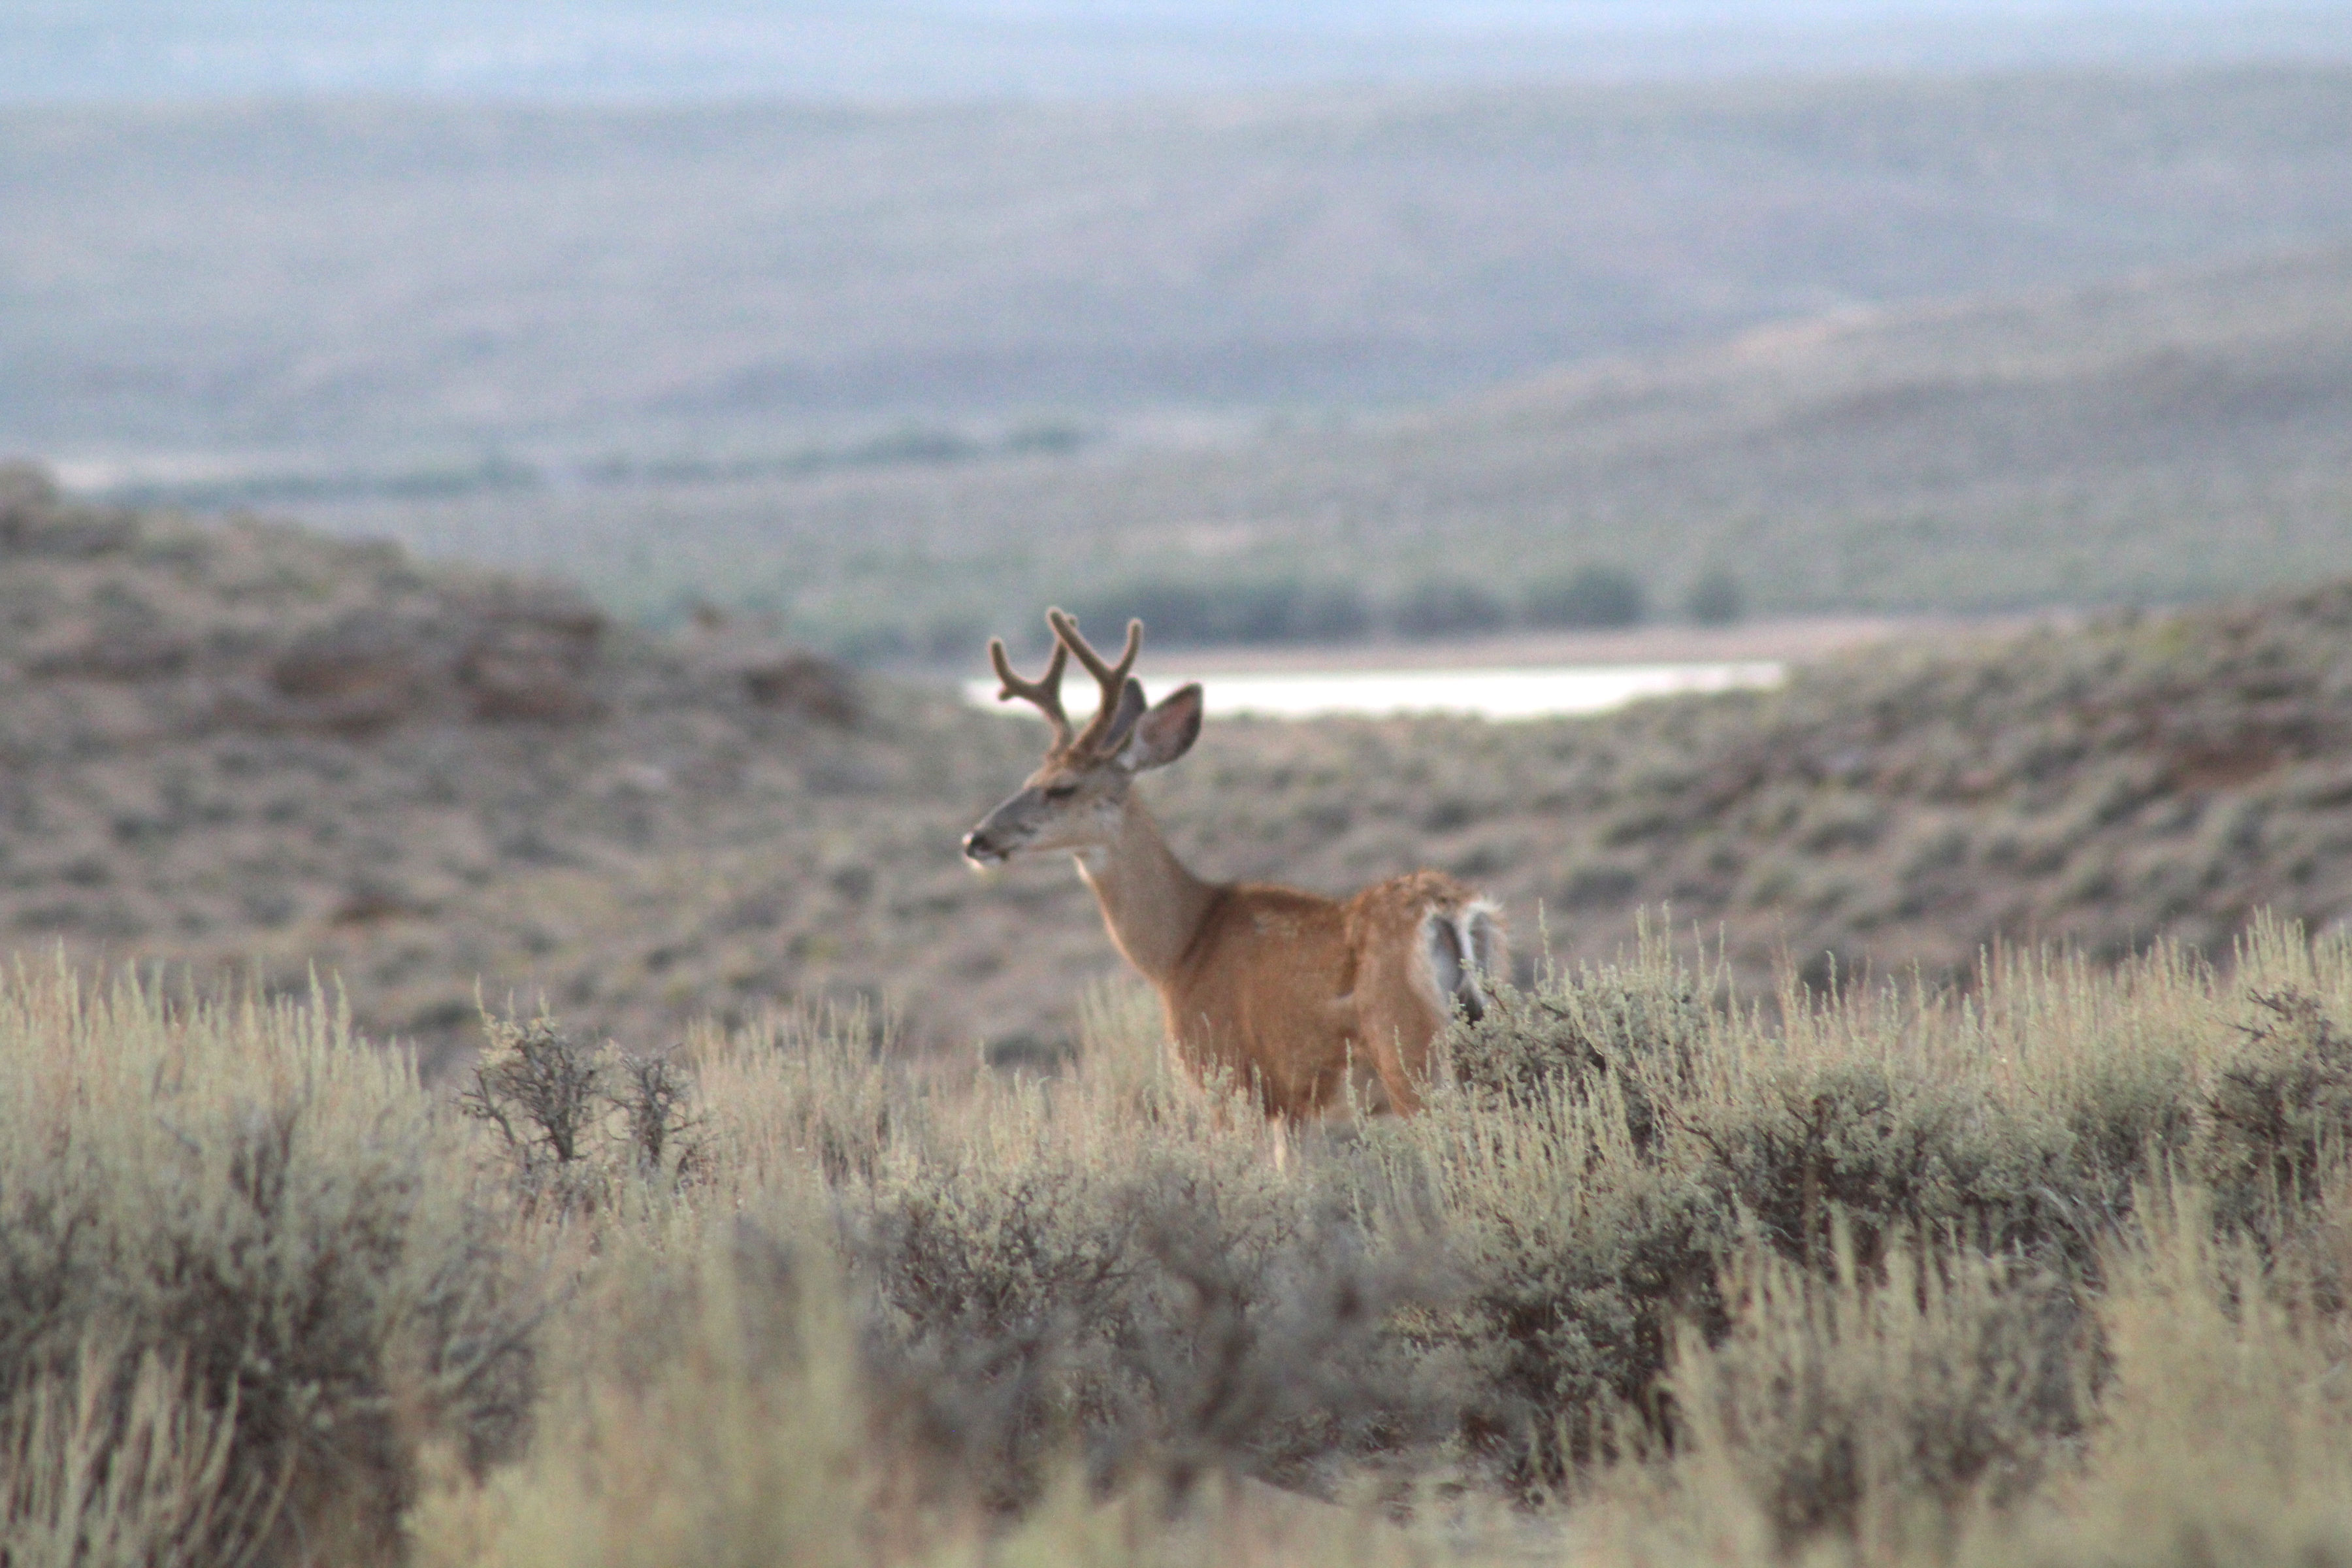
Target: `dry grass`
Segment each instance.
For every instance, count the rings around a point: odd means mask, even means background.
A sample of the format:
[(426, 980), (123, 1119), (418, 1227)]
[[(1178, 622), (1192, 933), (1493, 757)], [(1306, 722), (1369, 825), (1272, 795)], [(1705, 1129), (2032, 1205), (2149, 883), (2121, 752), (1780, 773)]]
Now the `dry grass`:
[(404, 1457), (424, 1431), (445, 1433), (467, 1463), (480, 1467), (516, 1445), (528, 1419), (532, 1348), (520, 1290), (497, 1244), (502, 1194), (476, 1183), (465, 1143), (421, 1089), (406, 1059), (359, 1044), (329, 998), (293, 1003), (172, 1001), (129, 979), (91, 989), (62, 969), (14, 973), (0, 992), (0, 1389), (24, 1529), (61, 1541), (104, 1530), (117, 1510), (136, 1510), (171, 1548), (200, 1561), (231, 1561), (250, 1549), (274, 1559), (389, 1531), (412, 1498)]
[[(317, 990), (194, 994), (32, 963), (0, 982), (0, 1488), (8, 1561), (335, 1563), (1587, 1561), (2332, 1560), (2344, 1550), (2345, 1330), (2352, 1289), (2352, 938), (2253, 917), (2226, 963), (2170, 942), (1995, 947), (1976, 969), (1918, 966), (1895, 982), (1791, 962), (1759, 993), (1752, 931), (1691, 953), (1648, 928), (1602, 963), (1605, 921), (1579, 916), (1579, 944), (1447, 1040), (1452, 1074), (1415, 1120), (1281, 1130), (1169, 1068), (1148, 998), (1121, 983), (1087, 992), (1066, 1048), (940, 1053), (886, 1005), (764, 981), (680, 1034), (494, 1012), (478, 1069), (432, 1087)], [(260, 668), (350, 618), (332, 548), (258, 532), (180, 533), (33, 497), (11, 549), (20, 595), (76, 637), (149, 591), (165, 638), (60, 643), (145, 660), (11, 667), (22, 881), (110, 908), (132, 875), (217, 895), (219, 833), (294, 843), (251, 804), (257, 756), (372, 831), (474, 811), (582, 862), (641, 835), (637, 869), (575, 863), (499, 892), (536, 929), (633, 915), (611, 889), (644, 874), (693, 1012), (703, 973), (797, 927), (961, 978), (975, 958), (1020, 950), (1027, 994), (1114, 962), (1058, 867), (973, 888), (944, 858), (976, 768), (1018, 771), (1024, 731), (880, 690), (854, 728), (768, 712), (719, 658), (621, 642), (565, 665), (581, 637), (539, 616), (498, 632), (498, 667), (576, 680), (598, 711), (489, 719), (464, 708), (463, 660), (337, 693), (427, 707), (373, 733), (255, 731), (234, 711), (189, 734), (153, 728), (235, 670)], [(2350, 611), (2340, 588), (2273, 605), (2112, 623), (1966, 653), (1832, 666), (1777, 696), (1654, 706), (1597, 724), (1232, 726), (1168, 783), (1168, 819), (1230, 870), (1305, 868), (1338, 885), (1423, 850), (1511, 865), (1510, 835), (1577, 830), (1576, 875), (1615, 868), (1623, 908), (1660, 883), (1742, 907), (1774, 861), (1910, 896), (2017, 886), (2114, 921), (2147, 889), (2222, 930), (2284, 889), (2310, 913), (2336, 896)], [(578, 785), (643, 747), (713, 771), (661, 800)], [(421, 619), (477, 602), (379, 555), (380, 587)], [(621, 991), (632, 979), (584, 940), (561, 957)], [(1863, 896), (1793, 906), (1867, 931)], [(142, 776), (152, 816), (83, 789)], [(236, 628), (308, 598), (278, 644)], [(399, 869), (373, 838), (338, 864)], [(358, 651), (435, 647), (411, 628)]]
[[(0, 996), (8, 1047), (6, 1529), (45, 1560), (473, 1563), (1454, 1562), (2335, 1561), (2347, 1541), (2347, 1100), (2334, 1089), (2352, 994), (2352, 944), (2263, 925), (2223, 969), (2168, 948), (2111, 972), (2019, 953), (1965, 997), (1893, 988), (1741, 1007), (1657, 942), (1613, 967), (1546, 978), (1453, 1040), (1458, 1078), (1421, 1118), (1283, 1131), (1171, 1071), (1136, 996), (1100, 994), (1078, 1058), (1059, 1075), (960, 1074), (899, 1052), (868, 1016), (802, 1012), (694, 1036), (651, 1103), (694, 1124), (692, 1162), (647, 1160), (644, 1080), (549, 1024), (506, 1026), (467, 1107), (342, 1032), (330, 1005), (219, 1006), (19, 973)], [(560, 1120), (569, 1157), (520, 1128)]]

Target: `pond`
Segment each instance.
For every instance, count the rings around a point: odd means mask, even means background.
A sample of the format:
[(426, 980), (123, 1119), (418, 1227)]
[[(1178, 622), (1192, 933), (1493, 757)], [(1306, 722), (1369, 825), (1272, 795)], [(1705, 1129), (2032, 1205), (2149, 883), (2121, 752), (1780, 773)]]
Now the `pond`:
[[(1316, 671), (1222, 672), (1200, 677), (1210, 713), (1290, 719), (1339, 715), (1455, 714), (1501, 721), (1599, 713), (1649, 697), (1778, 686), (1785, 677), (1785, 666), (1776, 660)], [(995, 709), (997, 684), (992, 680), (972, 680), (963, 686), (969, 701)], [(1192, 678), (1179, 670), (1146, 682), (1155, 699)], [(1072, 706), (1092, 690), (1082, 673), (1071, 678)], [(1005, 705), (1033, 714), (1027, 704)]]

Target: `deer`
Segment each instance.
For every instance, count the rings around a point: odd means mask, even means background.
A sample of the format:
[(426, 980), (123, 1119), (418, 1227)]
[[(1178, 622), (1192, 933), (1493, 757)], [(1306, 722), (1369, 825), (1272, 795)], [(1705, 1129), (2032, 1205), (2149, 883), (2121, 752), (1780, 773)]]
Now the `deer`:
[[(1173, 1050), (1195, 1079), (1236, 1084), (1254, 1093), (1266, 1116), (1285, 1122), (1319, 1120), (1346, 1109), (1408, 1116), (1422, 1107), (1435, 1042), (1452, 1016), (1483, 1017), (1494, 977), (1507, 971), (1506, 934), (1498, 907), (1451, 876), (1428, 868), (1400, 875), (1339, 900), (1285, 886), (1204, 880), (1177, 858), (1133, 784), (1139, 774), (1176, 763), (1196, 742), (1204, 718), (1202, 686), (1190, 682), (1151, 705), (1131, 672), (1142, 645), (1143, 623), (1130, 619), (1119, 659), (1108, 662), (1081, 634), (1076, 620), (1056, 607), (1046, 615), (1055, 642), (1044, 675), (1033, 681), (1016, 674), (1002, 637), (988, 644), (1003, 701), (1027, 700), (1049, 721), (1053, 736), (1039, 768), (965, 836), (962, 853), (976, 868), (1001, 867), (1017, 856), (1067, 850), (1097, 900), (1114, 946), (1158, 992)], [(1084, 729), (1075, 728), (1061, 702), (1061, 678), (1073, 658), (1097, 681), (1101, 700)]]

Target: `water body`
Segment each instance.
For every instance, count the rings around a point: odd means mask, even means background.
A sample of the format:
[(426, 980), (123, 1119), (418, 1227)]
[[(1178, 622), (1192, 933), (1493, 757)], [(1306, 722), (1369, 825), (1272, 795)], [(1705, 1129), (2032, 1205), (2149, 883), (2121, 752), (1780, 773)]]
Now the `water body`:
[[(1210, 713), (1288, 719), (1344, 715), (1450, 714), (1496, 720), (1517, 720), (1601, 713), (1649, 697), (1775, 687), (1784, 679), (1787, 667), (1777, 661), (1752, 661), (1248, 673), (1225, 673), (1194, 678), (1177, 672), (1146, 683), (1154, 699), (1193, 678), (1202, 680)], [(973, 680), (963, 689), (975, 706), (997, 708), (997, 684), (992, 680)], [(1035, 710), (1019, 703), (1003, 705), (1030, 714)]]

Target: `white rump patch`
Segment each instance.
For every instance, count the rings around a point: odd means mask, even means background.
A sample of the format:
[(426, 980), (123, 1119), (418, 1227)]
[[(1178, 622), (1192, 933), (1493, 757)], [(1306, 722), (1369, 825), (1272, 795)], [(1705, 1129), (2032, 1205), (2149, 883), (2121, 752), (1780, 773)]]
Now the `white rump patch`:
[(1431, 908), (1423, 921), (1423, 950), (1430, 964), (1430, 975), (1442, 1012), (1457, 1007), (1474, 1023), (1483, 1017), (1488, 1000), (1486, 987), (1502, 960), (1502, 941), (1496, 906), (1483, 900), (1452, 911)]

